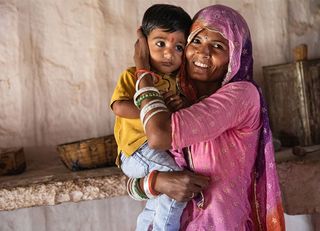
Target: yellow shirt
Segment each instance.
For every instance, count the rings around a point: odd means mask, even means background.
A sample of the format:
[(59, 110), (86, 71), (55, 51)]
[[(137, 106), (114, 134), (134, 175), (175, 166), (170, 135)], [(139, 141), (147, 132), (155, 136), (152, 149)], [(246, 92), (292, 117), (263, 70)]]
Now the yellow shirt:
[[(114, 129), (114, 134), (118, 147), (118, 156), (121, 150), (127, 157), (133, 154), (147, 139), (143, 129), (143, 126), (139, 118), (135, 119), (129, 119), (123, 118), (116, 116), (115, 124)], [(135, 85), (136, 81), (135, 72), (135, 67), (131, 67), (126, 70), (121, 74), (111, 99), (110, 106), (116, 101), (121, 100), (132, 100), (135, 92)], [(165, 91), (171, 90), (176, 94), (177, 90), (176, 85), (176, 78), (171, 76), (166, 75), (162, 75), (155, 87), (160, 90)]]

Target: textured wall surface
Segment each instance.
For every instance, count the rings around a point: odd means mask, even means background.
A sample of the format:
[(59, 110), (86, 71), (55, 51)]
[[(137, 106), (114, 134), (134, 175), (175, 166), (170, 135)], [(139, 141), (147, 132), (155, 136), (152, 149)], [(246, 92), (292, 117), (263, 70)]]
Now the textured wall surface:
[[(114, 116), (107, 106), (119, 75), (124, 68), (133, 64), (133, 45), (135, 41), (135, 33), (144, 12), (151, 4), (164, 1), (118, 0), (0, 0), (0, 147), (23, 146), (46, 146), (113, 133)], [(302, 42), (307, 43), (309, 47), (309, 58), (319, 57), (320, 23), (320, 5), (318, 0), (270, 0), (218, 1), (172, 0), (164, 2), (180, 5), (193, 16), (196, 11), (205, 6), (216, 3), (222, 3), (237, 9), (246, 19), (251, 29), (254, 45), (255, 67), (255, 79), (262, 84), (261, 66), (292, 61), (292, 48)]]

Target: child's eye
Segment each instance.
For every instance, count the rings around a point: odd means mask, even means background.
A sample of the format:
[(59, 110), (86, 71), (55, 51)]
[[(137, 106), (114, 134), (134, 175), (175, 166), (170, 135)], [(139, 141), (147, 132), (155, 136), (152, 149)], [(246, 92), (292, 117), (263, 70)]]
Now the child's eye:
[(176, 48), (177, 51), (182, 52), (183, 52), (184, 48), (182, 45), (177, 45)]
[(165, 46), (165, 42), (161, 41), (157, 41), (159, 42), (156, 42), (156, 45), (159, 47), (164, 47)]

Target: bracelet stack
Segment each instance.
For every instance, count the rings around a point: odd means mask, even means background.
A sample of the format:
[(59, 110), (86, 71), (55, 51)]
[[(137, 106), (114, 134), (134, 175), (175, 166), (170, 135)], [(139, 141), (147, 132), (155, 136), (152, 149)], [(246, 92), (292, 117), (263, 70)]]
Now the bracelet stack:
[(143, 187), (143, 191), (140, 187), (140, 179), (138, 178), (129, 178), (128, 182), (127, 183), (127, 191), (130, 197), (135, 200), (141, 201), (155, 198), (161, 194), (157, 192), (154, 189), (155, 180), (156, 176), (158, 173), (158, 171), (154, 170), (146, 176), (144, 178)]
[[(162, 97), (158, 89), (154, 87), (144, 87), (140, 89), (139, 90), (139, 86), (141, 79), (147, 76), (152, 76), (154, 82), (160, 78), (154, 73), (147, 70), (137, 70), (135, 75), (139, 77), (138, 78), (135, 88), (136, 88), (136, 92), (134, 95), (134, 104), (141, 110), (140, 113), (140, 119), (143, 124), (144, 131), (146, 131), (146, 126), (147, 124), (153, 116), (161, 112), (167, 112), (168, 110), (167, 106), (166, 106)], [(141, 104), (145, 99), (149, 99), (152, 101), (150, 101), (141, 109)], [(138, 74), (142, 74), (140, 75), (138, 76)]]
[(155, 178), (158, 173), (159, 172), (155, 170), (153, 171), (147, 175), (144, 179), (143, 185), (144, 191), (147, 197), (151, 199), (156, 197), (161, 194), (159, 193), (154, 190)]
[(129, 178), (129, 180), (127, 182), (127, 191), (130, 197), (135, 200), (141, 201), (149, 199), (146, 195), (141, 189), (139, 183), (140, 179), (138, 178)]

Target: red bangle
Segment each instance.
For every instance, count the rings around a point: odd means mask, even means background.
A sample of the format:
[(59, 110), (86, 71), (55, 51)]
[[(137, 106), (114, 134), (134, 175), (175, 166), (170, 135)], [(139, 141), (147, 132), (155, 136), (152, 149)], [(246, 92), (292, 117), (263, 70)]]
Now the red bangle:
[(153, 196), (157, 196), (161, 194), (160, 193), (155, 191), (154, 188), (154, 186), (157, 174), (158, 174), (158, 171), (157, 170), (153, 170), (150, 174), (148, 180), (148, 187), (150, 192)]
[(156, 83), (159, 81), (160, 77), (160, 76), (151, 71), (144, 69), (139, 69), (137, 70), (136, 70), (135, 74), (136, 78), (140, 78), (138, 76), (138, 74), (147, 73), (148, 73), (153, 77), (153, 81)]

